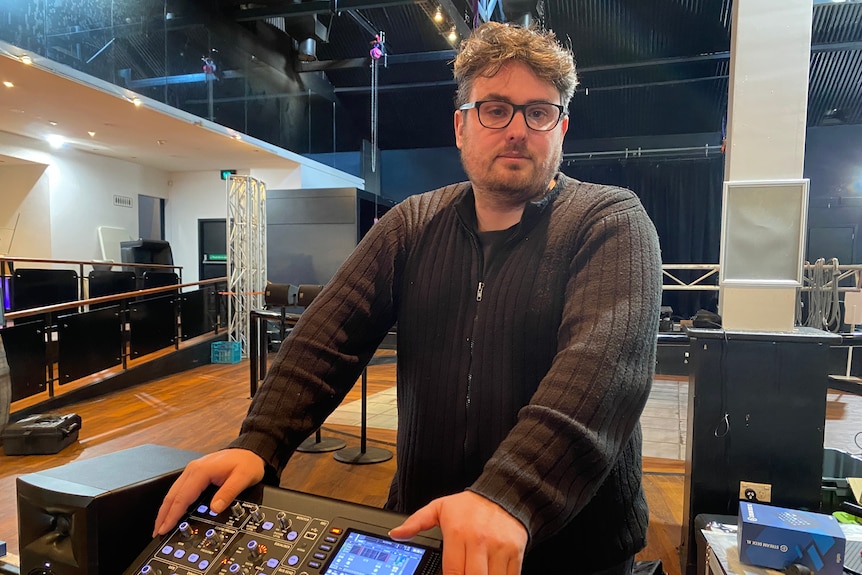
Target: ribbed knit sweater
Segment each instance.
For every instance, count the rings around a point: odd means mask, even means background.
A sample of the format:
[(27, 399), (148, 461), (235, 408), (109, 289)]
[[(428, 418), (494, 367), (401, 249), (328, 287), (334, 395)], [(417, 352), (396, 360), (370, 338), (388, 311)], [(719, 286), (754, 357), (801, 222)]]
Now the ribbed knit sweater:
[(253, 450), (268, 463), (268, 479), (276, 479), (297, 446), (339, 405), (386, 334), (397, 323), (397, 467), (387, 507), (407, 514), (438, 497), (469, 489), (499, 504), (526, 526), (529, 537), (524, 573), (574, 572), (587, 573), (619, 563), (645, 546), (648, 512), (641, 484), (641, 435), (639, 420), (653, 377), (661, 291), (661, 260), (656, 232), (637, 197), (625, 189), (579, 182), (559, 173), (556, 185), (543, 200), (527, 204), (521, 220), (486, 262), (478, 239), (472, 188), (466, 182), (405, 199), (375, 225), (304, 314), (281, 347), (232, 446)]

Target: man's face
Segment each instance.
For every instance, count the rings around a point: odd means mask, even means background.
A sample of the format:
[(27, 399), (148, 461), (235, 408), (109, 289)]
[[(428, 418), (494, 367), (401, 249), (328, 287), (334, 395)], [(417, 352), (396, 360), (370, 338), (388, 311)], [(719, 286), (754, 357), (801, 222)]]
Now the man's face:
[[(541, 197), (558, 169), (561, 160), (563, 139), (568, 127), (568, 116), (563, 117), (556, 127), (546, 133), (528, 128), (524, 116), (519, 110), (506, 128), (490, 129), (480, 125), (476, 108), (455, 112), (454, 119), (456, 145), (460, 149), (463, 166), (476, 191), (493, 197), (499, 201), (516, 205)], [(515, 61), (505, 63), (494, 77), (479, 77), (475, 79), (470, 96), (470, 102), (490, 100), (503, 101), (518, 105), (541, 102), (560, 103), (560, 94), (554, 86), (538, 78), (527, 65)]]

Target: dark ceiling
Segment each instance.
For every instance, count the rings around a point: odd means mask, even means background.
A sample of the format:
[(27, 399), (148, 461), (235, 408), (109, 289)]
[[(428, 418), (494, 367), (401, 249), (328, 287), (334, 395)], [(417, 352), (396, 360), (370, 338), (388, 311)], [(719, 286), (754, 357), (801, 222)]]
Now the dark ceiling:
[[(355, 150), (374, 133), (381, 150), (453, 146), (451, 65), (455, 44), (446, 37), (452, 29), (465, 36), (477, 19), (472, 8), (489, 2), (464, 0), (352, 0), (183, 2), (179, 0), (72, 0), (43, 8), (44, 2), (33, 0), (0, 10), (0, 17), (13, 26), (0, 26), (0, 39), (38, 52), (82, 70), (296, 152), (309, 153)], [(497, 3), (491, 19), (510, 21), (530, 20), (555, 32), (564, 43), (571, 44), (579, 69), (580, 85), (571, 105), (571, 124), (565, 150), (581, 150), (596, 140), (624, 138), (634, 141), (648, 137), (721, 132), (727, 101), (732, 0), (512, 0)], [(814, 0), (808, 125), (862, 123), (862, 2)], [(377, 30), (384, 32), (387, 57), (378, 64), (378, 123), (372, 132), (371, 42)], [(299, 51), (307, 37), (316, 38), (315, 62), (302, 62)], [(201, 72), (201, 57), (212, 57), (217, 69), (209, 80)], [(438, 7), (443, 21), (434, 22)], [(45, 18), (37, 27), (35, 16)]]

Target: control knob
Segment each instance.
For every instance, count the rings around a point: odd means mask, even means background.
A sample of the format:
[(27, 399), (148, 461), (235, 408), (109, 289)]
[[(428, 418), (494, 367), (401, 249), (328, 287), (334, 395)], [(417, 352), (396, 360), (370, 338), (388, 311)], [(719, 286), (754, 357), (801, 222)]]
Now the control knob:
[(188, 522), (185, 521), (179, 524), (178, 529), (183, 538), (190, 539), (194, 535), (194, 531)]
[(276, 517), (280, 527), (283, 530), (287, 530), (293, 525), (291, 520), (284, 511), (280, 511)]
[(265, 551), (265, 547), (254, 540), (250, 540), (247, 545), (249, 551), (248, 556), (250, 560), (255, 561), (261, 558), (261, 556)]
[(257, 522), (261, 522), (263, 520), (264, 516), (258, 505), (253, 505), (250, 512), (251, 517)]
[(204, 546), (210, 547), (208, 546), (217, 547), (222, 543), (223, 539), (223, 535), (219, 532), (211, 528), (205, 533)]
[(242, 517), (245, 512), (240, 502), (236, 502), (231, 508), (231, 513), (234, 517), (238, 519)]

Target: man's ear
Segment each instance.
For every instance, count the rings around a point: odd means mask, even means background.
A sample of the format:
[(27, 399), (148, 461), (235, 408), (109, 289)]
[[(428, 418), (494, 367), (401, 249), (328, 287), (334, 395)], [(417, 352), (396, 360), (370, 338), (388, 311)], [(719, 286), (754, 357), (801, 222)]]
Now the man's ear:
[(457, 110), (454, 113), (453, 123), (454, 121), (454, 130), (456, 142), (456, 147), (461, 150), (462, 146), (462, 133), (464, 122), (464, 115), (461, 111)]

